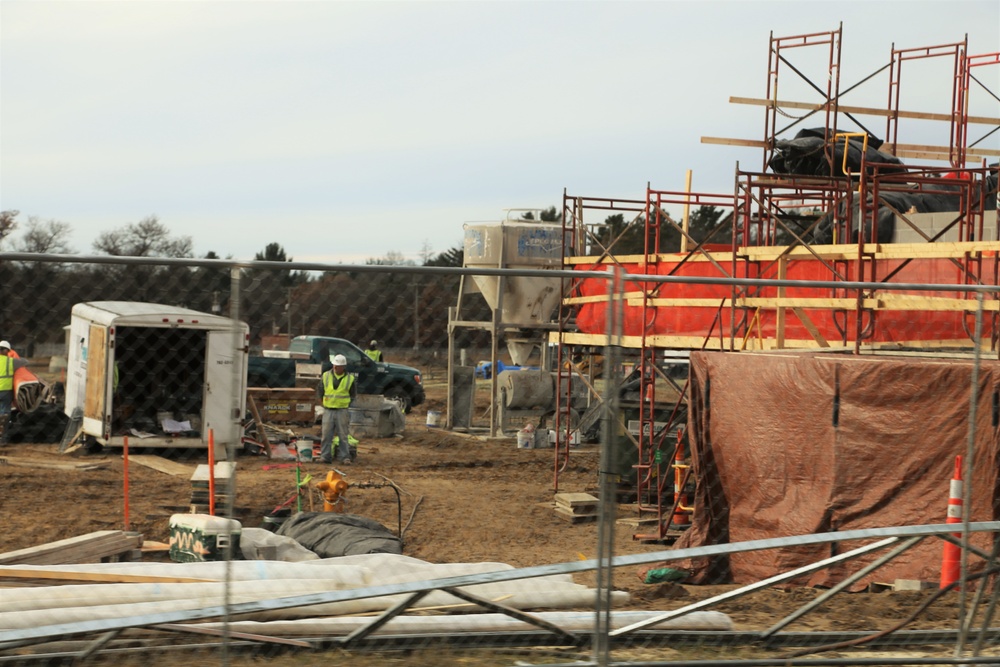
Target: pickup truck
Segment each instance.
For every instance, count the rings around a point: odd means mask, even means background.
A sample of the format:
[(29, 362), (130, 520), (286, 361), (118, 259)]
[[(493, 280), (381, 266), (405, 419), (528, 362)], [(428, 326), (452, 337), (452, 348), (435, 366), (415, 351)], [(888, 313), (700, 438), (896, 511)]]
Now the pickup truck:
[(420, 371), (408, 366), (390, 363), (374, 362), (358, 347), (349, 341), (339, 338), (316, 336), (297, 336), (290, 341), (288, 358), (263, 357), (251, 356), (248, 361), (248, 387), (294, 388), (296, 377), (296, 363), (320, 364), (323, 371), (329, 370), (334, 355), (343, 354), (347, 360), (347, 371), (356, 375), (358, 394), (380, 394), (391, 400), (399, 402), (405, 413), (425, 400)]

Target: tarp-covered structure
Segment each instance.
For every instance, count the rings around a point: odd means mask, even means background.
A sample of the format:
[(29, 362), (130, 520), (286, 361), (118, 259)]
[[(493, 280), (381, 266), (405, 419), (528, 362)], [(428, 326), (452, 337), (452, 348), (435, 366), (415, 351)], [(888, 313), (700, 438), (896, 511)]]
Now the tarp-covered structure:
[[(676, 545), (684, 547), (876, 527), (944, 523), (956, 455), (965, 455), (969, 436), (973, 360), (890, 356), (861, 356), (814, 352), (733, 353), (692, 352), (688, 430), (696, 488), (692, 526)], [(981, 361), (975, 428), (971, 518), (978, 521), (998, 519), (998, 457), (1000, 450), (997, 421), (1000, 361)], [(696, 583), (751, 583), (860, 546), (858, 542), (734, 554), (691, 563)], [(875, 581), (901, 579), (938, 580), (943, 542), (930, 538), (855, 585), (855, 590)], [(878, 557), (878, 553), (826, 569), (794, 583), (831, 586)], [(988, 537), (977, 535), (976, 544), (989, 551)]]

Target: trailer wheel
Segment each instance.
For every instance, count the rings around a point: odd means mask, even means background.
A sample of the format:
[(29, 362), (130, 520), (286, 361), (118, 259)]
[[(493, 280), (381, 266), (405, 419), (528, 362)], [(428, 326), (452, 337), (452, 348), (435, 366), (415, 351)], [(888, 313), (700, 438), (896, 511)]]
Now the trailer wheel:
[(88, 454), (100, 454), (103, 450), (103, 446), (93, 436), (85, 436), (84, 447), (84, 451)]

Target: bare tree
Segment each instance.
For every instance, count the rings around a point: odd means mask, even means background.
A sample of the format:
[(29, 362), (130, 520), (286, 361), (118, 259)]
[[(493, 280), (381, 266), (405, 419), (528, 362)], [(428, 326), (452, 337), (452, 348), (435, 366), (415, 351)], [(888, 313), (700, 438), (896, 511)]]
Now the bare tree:
[(5, 211), (0, 211), (0, 244), (1, 246), (4, 239), (13, 232), (17, 225), (15, 218), (19, 215), (19, 211), (15, 210), (7, 210)]
[(168, 229), (153, 215), (145, 218), (136, 223), (131, 223), (114, 230), (102, 232), (93, 244), (93, 249), (99, 253), (120, 256), (157, 257), (193, 257), (193, 245), (191, 236), (171, 237)]
[(20, 252), (44, 254), (68, 254), (74, 252), (69, 243), (69, 238), (71, 231), (71, 226), (67, 223), (54, 220), (42, 220), (36, 216), (32, 216), (28, 219), (24, 234), (14, 247)]
[(424, 238), (420, 252), (421, 265), (427, 265), (430, 260), (435, 256), (432, 246), (428, 240)]

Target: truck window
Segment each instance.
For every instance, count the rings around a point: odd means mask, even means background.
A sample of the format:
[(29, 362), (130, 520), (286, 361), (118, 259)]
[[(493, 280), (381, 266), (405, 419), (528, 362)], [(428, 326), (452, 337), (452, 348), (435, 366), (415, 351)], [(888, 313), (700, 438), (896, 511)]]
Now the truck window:
[(307, 340), (303, 340), (293, 339), (289, 345), (289, 352), (292, 354), (302, 354), (309, 355), (311, 352), (311, 343)]
[(356, 348), (341, 342), (334, 342), (336, 341), (330, 343), (331, 362), (333, 356), (337, 354), (341, 354), (345, 356), (349, 365), (359, 364), (363, 362), (362, 358), (363, 354)]

